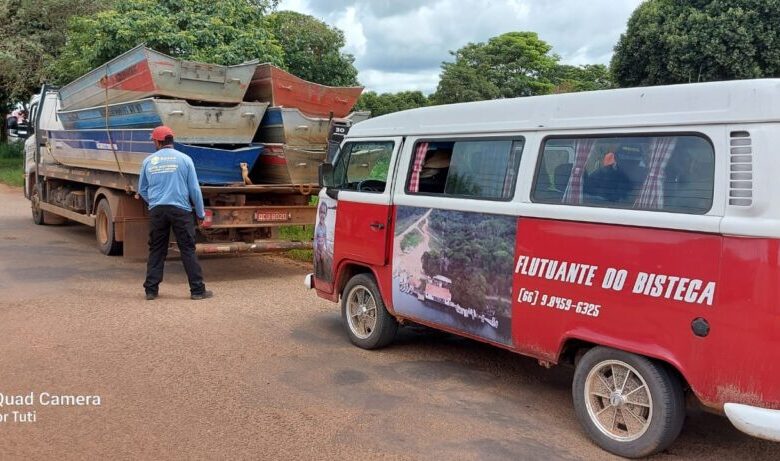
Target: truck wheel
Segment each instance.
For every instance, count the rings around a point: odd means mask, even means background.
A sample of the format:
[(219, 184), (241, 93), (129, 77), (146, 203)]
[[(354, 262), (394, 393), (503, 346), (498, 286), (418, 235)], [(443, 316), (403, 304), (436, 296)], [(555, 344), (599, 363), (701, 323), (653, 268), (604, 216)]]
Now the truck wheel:
[(40, 197), (37, 186), (33, 188), (31, 196), (31, 206), (33, 222), (37, 225), (45, 225), (44, 212), (39, 206), (40, 201)]
[(98, 246), (101, 252), (106, 255), (117, 255), (122, 253), (122, 242), (117, 241), (115, 237), (115, 233), (113, 217), (108, 201), (102, 198), (98, 203), (96, 215), (95, 229)]
[(42, 210), (39, 205), (41, 195), (39, 186), (34, 186), (32, 192), (30, 199), (31, 201), (31, 207), (33, 222), (37, 225), (57, 225), (64, 224), (67, 220), (60, 216)]
[(358, 274), (351, 278), (344, 289), (342, 299), (342, 316), (347, 333), (352, 343), (364, 349), (376, 349), (386, 346), (393, 340), (398, 328), (398, 321), (387, 312), (374, 278), (368, 274)]
[(603, 347), (597, 347), (588, 351), (577, 364), (573, 385), (573, 399), (577, 417), (590, 438), (602, 448), (614, 454), (629, 458), (645, 457), (668, 448), (680, 433), (685, 417), (685, 404), (682, 386), (677, 378), (661, 365), (638, 355)]

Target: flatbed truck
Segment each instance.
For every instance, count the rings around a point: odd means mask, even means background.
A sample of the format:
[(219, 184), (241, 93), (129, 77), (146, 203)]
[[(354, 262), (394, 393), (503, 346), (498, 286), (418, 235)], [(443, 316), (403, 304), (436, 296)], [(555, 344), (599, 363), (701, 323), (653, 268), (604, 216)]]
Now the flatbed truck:
[[(46, 106), (46, 94), (53, 89), (44, 85), (40, 94), (33, 98), (30, 106), (32, 134), (25, 144), (25, 177), (24, 194), (31, 202), (32, 217), (35, 225), (61, 224), (69, 220), (94, 227), (98, 249), (105, 255), (123, 255), (128, 258), (145, 258), (147, 253), (149, 215), (145, 202), (137, 196), (138, 172), (118, 172), (66, 166), (47, 156), (48, 142), (46, 131), (40, 127), (43, 114), (56, 109)], [(202, 254), (262, 253), (311, 248), (312, 241), (287, 241), (278, 238), (280, 226), (314, 224), (316, 210), (310, 205), (311, 197), (318, 193), (319, 187), (315, 184), (238, 184), (225, 186), (201, 186), (207, 217), (198, 229), (196, 252)]]

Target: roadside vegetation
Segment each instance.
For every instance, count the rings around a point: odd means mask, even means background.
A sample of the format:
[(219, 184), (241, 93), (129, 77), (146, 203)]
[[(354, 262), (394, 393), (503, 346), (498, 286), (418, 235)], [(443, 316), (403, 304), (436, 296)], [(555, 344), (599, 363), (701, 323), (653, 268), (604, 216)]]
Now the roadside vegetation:
[[(306, 225), (304, 226), (284, 226), (280, 228), (280, 238), (285, 240), (309, 242), (313, 241), (314, 231), (314, 225)], [(313, 250), (309, 249), (291, 250), (285, 252), (284, 254), (291, 259), (298, 261), (309, 263), (313, 263)]]
[(10, 186), (21, 187), (24, 181), (23, 178), (23, 143), (0, 143), (0, 183), (6, 184)]

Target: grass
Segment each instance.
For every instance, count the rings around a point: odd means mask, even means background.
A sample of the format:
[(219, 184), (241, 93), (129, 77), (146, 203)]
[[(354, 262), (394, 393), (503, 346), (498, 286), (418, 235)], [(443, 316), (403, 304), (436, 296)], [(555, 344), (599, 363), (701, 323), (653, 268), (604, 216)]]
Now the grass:
[(24, 160), (23, 149), (24, 147), (22, 143), (18, 143), (6, 144), (4, 143), (0, 145), (0, 182), (11, 186), (20, 187), (24, 184)]
[[(314, 233), (314, 225), (307, 225), (303, 226), (281, 226), (279, 237), (285, 240), (302, 241), (312, 241)], [(313, 261), (313, 251), (309, 249), (304, 250), (290, 250), (285, 252), (284, 254), (291, 259), (298, 261), (310, 263)]]

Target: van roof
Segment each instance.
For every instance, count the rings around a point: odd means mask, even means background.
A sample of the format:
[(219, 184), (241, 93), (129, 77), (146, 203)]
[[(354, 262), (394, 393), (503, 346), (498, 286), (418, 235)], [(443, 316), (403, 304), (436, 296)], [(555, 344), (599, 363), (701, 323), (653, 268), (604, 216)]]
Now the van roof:
[(388, 114), (355, 124), (348, 134), (348, 138), (379, 136), (432, 135), (439, 134), (613, 128), (708, 124), (766, 122), (780, 122), (780, 79), (755, 79), (608, 90), (504, 99), (426, 107)]

